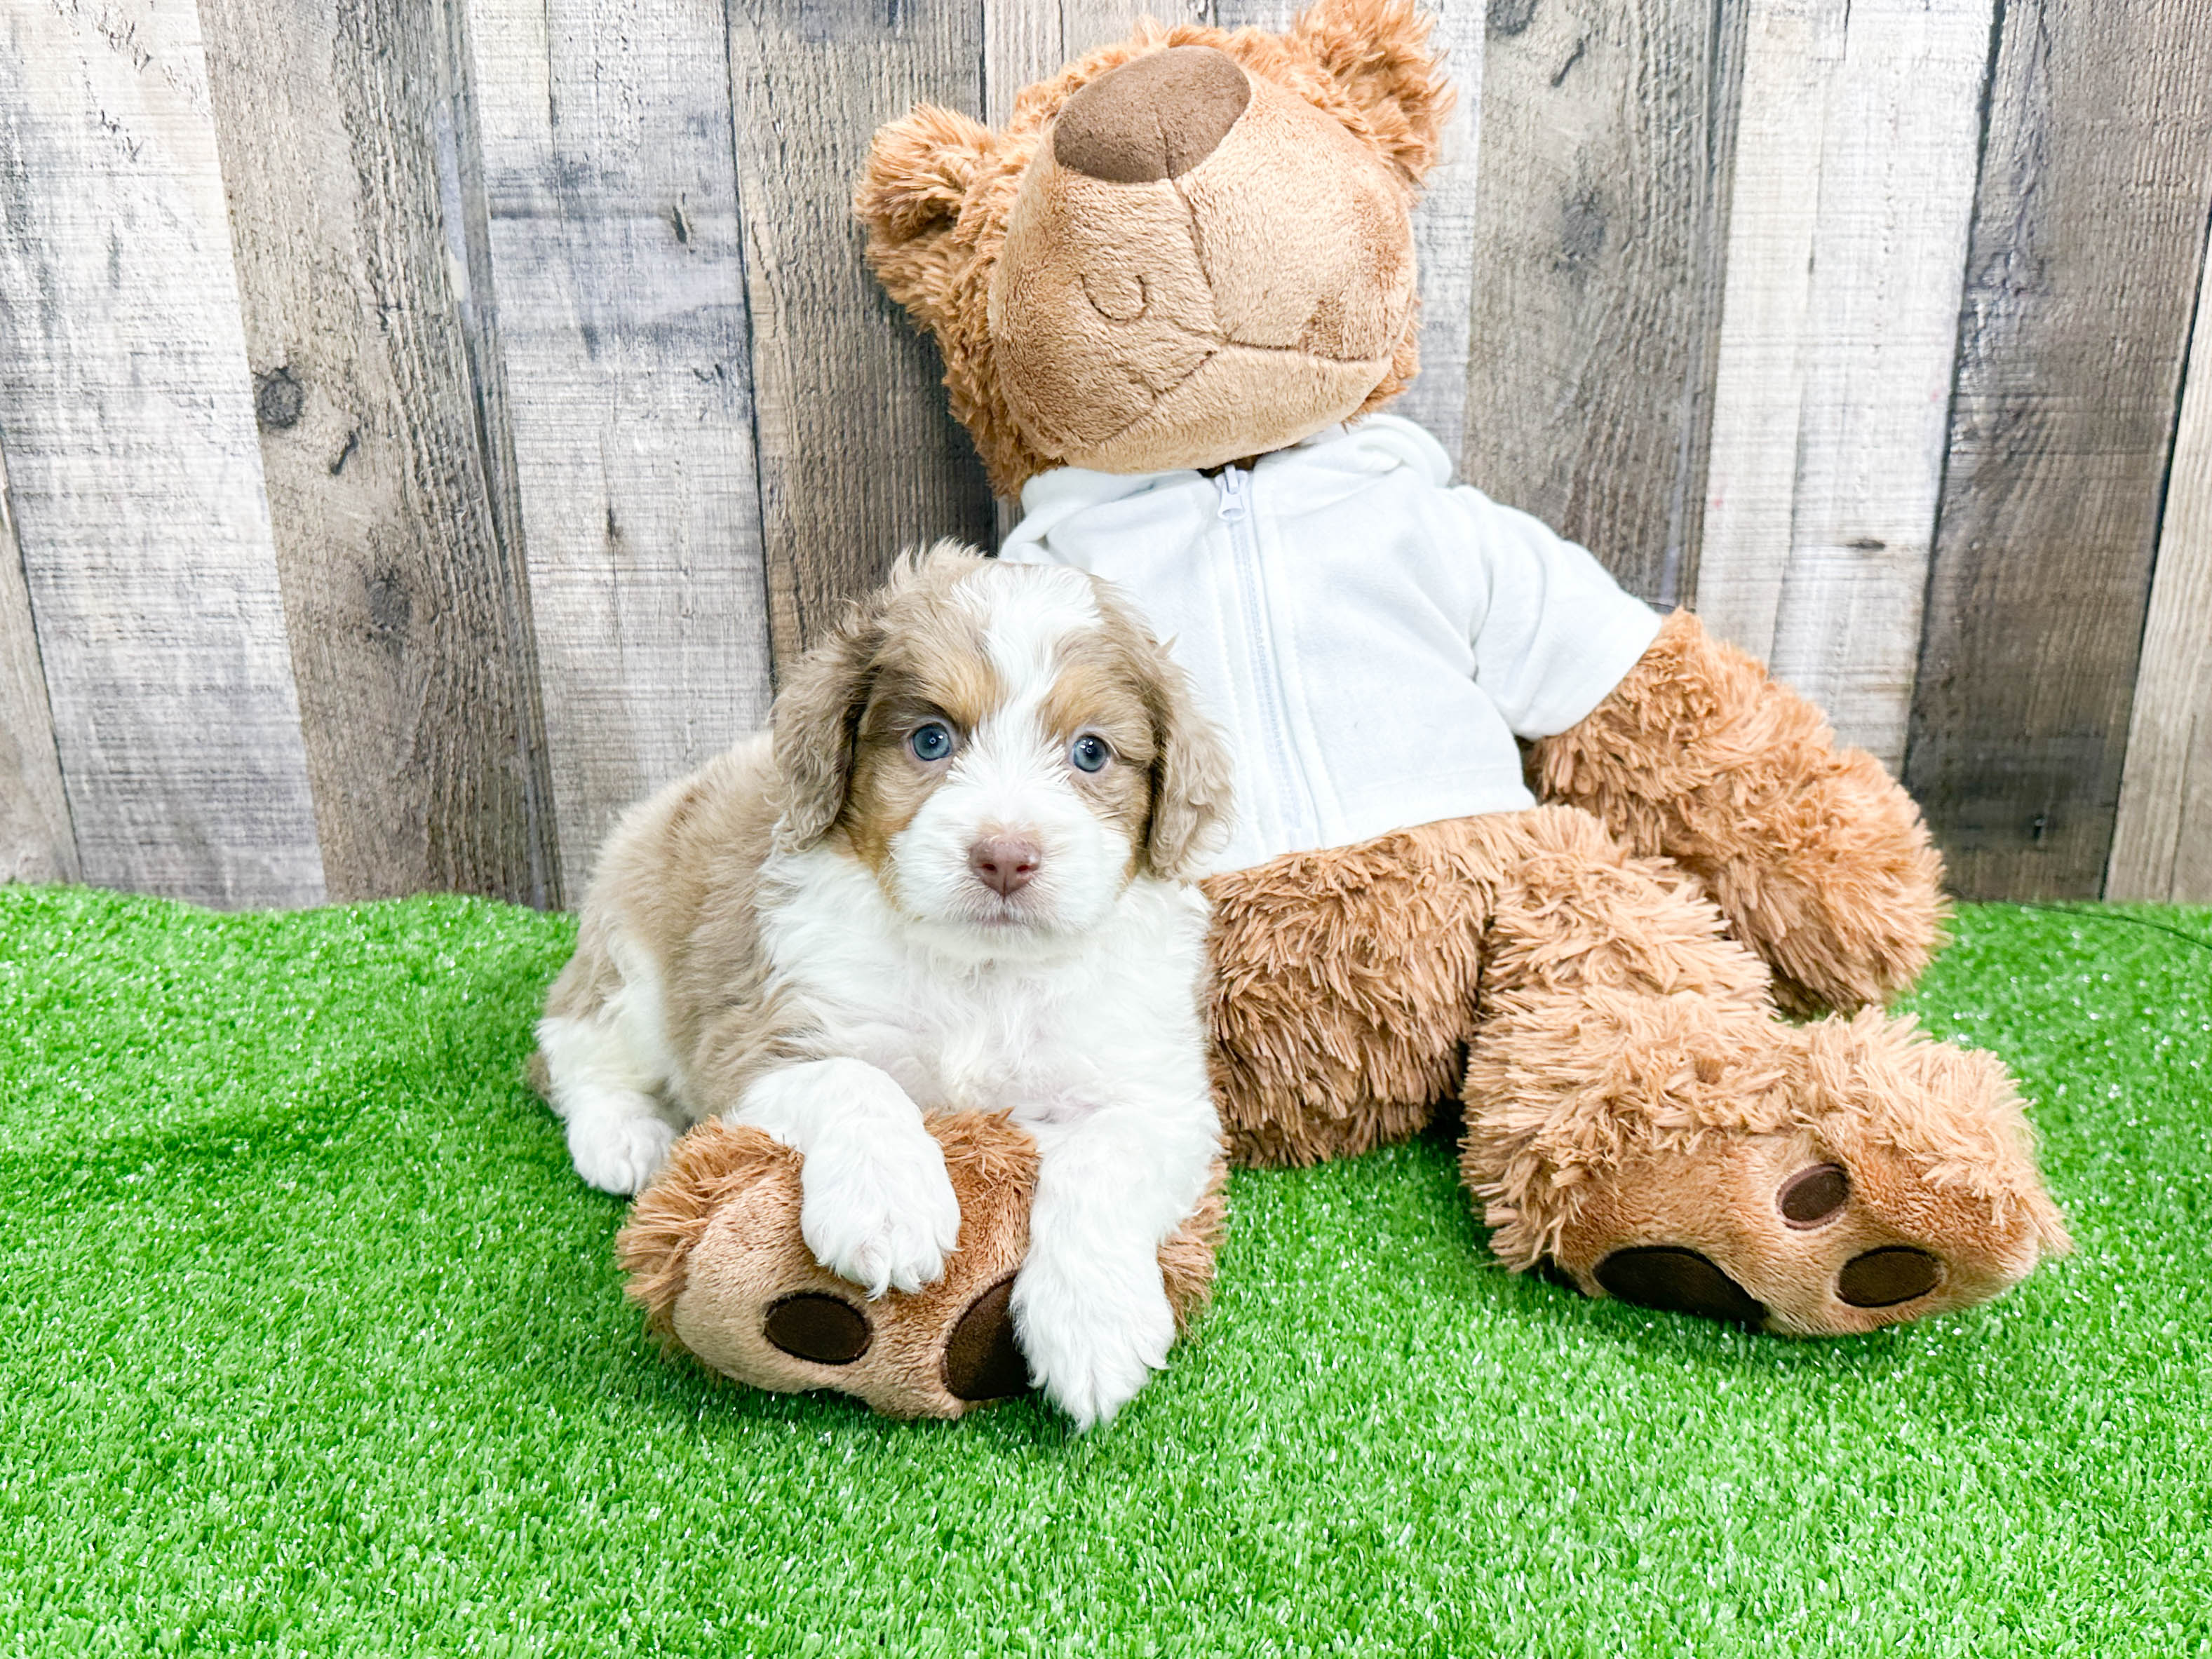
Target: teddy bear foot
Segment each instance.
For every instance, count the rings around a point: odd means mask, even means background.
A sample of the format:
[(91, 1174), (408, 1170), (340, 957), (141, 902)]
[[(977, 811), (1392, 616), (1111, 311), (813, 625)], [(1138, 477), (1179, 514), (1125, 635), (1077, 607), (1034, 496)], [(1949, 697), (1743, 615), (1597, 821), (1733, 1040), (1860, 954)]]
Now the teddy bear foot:
[(1977, 1304), (2001, 1295), (2070, 1243), (2031, 1162), (2027, 1129), (2005, 1071), (1990, 1056), (1925, 1040), (1909, 1024), (1870, 1013), (1785, 1030), (1777, 1082), (1790, 1103), (1785, 1121), (1768, 1132), (1710, 1130), (1643, 1146), (1585, 1184), (1548, 1255), (1585, 1292), (1801, 1336), (1854, 1334)]
[[(932, 1121), (962, 1212), (959, 1241), (939, 1280), (913, 1293), (892, 1292), (875, 1300), (817, 1262), (800, 1235), (800, 1156), (758, 1131), (711, 1120), (690, 1130), (639, 1200), (616, 1243), (631, 1297), (645, 1307), (655, 1334), (734, 1380), (776, 1392), (836, 1389), (896, 1418), (957, 1418), (977, 1405), (1026, 1393), (1031, 1385), (1009, 1310), (1015, 1274), (1024, 1255), (1036, 1159), (1029, 1137), (1002, 1117), (966, 1113)], [(1222, 1212), (1218, 1181), (1197, 1213), (1161, 1250), (1164, 1278), (1180, 1325), (1206, 1301)]]

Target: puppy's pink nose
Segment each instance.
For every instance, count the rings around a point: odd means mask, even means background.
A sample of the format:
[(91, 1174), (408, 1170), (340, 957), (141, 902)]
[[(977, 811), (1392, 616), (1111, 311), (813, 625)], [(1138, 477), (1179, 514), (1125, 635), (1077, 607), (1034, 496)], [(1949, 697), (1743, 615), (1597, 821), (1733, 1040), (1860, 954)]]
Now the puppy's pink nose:
[(1032, 881), (1041, 864), (1042, 852), (1035, 842), (1018, 836), (990, 836), (978, 841), (970, 848), (969, 863), (980, 879), (1003, 896), (1009, 897)]

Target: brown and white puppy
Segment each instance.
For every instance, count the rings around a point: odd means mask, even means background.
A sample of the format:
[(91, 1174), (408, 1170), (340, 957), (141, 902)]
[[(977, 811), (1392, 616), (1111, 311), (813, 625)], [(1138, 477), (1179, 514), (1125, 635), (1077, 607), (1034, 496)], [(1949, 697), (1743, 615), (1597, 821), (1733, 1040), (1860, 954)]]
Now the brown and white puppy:
[(1163, 1361), (1174, 1332), (1158, 1248), (1198, 1205), (1219, 1147), (1202, 1018), (1207, 908), (1185, 878), (1224, 822), (1229, 766), (1163, 648), (1101, 583), (1073, 570), (1002, 566), (943, 543), (909, 562), (803, 661), (775, 706), (772, 726), (630, 811), (609, 841), (585, 902), (579, 951), (550, 993), (538, 1039), (577, 1170), (595, 1187), (628, 1193), (649, 1181), (682, 1127), (713, 1115), (758, 1127), (802, 1154), (802, 1234), (819, 1261), (872, 1297), (935, 1281), (959, 1236), (959, 1209), (924, 1115), (974, 1109), (1009, 1114), (1040, 1151), (1028, 1254), (1012, 1294), (1016, 1332), (1036, 1382), (1081, 1424), (1109, 1419)]

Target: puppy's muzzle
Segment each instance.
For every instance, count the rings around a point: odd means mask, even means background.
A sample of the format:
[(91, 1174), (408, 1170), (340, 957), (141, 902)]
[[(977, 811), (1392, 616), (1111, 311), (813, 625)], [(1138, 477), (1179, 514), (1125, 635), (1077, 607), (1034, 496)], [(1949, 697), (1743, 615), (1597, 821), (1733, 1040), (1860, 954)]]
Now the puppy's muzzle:
[(1006, 899), (1032, 882), (1041, 866), (1043, 854), (1036, 841), (1023, 836), (998, 835), (981, 838), (969, 848), (969, 865), (980, 881)]

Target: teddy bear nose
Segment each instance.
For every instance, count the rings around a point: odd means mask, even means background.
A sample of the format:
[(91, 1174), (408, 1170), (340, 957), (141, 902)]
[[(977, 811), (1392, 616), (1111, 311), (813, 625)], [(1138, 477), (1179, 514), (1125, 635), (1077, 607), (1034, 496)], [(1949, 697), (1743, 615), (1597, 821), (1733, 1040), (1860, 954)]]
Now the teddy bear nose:
[(1106, 73), (1079, 89), (1061, 108), (1054, 129), (1052, 149), (1060, 165), (1110, 183), (1146, 183), (1173, 178), (1189, 171), (1211, 155), (1244, 111), (1251, 91), (1243, 70), (1224, 53), (1207, 46), (1181, 46), (1146, 54)]
[(978, 840), (969, 849), (969, 866), (985, 884), (1005, 897), (1010, 897), (1033, 879), (1042, 861), (1042, 851), (1034, 841), (1018, 836), (992, 836)]

